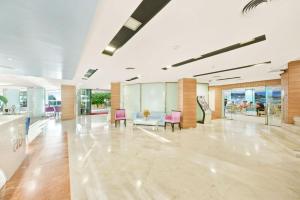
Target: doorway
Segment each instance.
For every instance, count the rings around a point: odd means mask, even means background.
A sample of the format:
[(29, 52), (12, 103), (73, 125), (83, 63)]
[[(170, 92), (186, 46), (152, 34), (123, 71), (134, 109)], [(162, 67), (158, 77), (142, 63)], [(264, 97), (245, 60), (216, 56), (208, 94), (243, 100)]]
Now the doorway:
[(223, 90), (223, 108), (224, 118), (232, 120), (244, 121), (258, 123), (275, 126), (281, 126), (281, 86), (266, 86), (261, 87), (237, 88)]

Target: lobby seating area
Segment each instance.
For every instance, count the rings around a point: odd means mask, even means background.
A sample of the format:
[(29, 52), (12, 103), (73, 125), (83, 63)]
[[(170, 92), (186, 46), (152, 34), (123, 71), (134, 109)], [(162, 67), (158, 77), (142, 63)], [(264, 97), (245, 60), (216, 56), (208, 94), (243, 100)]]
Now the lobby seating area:
[(146, 117), (145, 118), (144, 113), (140, 112), (134, 113), (133, 116), (133, 123), (136, 125), (146, 125), (148, 124), (147, 121), (156, 121), (156, 124), (159, 126), (164, 126), (165, 120), (164, 121), (165, 117), (166, 114), (162, 112), (151, 112), (150, 110), (149, 114), (150, 115)]

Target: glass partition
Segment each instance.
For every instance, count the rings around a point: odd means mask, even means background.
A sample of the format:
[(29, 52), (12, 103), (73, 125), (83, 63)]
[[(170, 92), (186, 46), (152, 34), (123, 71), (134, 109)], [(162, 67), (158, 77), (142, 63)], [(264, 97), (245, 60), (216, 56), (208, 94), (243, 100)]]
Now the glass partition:
[(176, 83), (166, 83), (166, 113), (170, 114), (172, 110), (177, 110), (178, 108), (178, 84)]
[(147, 110), (148, 110), (151, 112), (165, 112), (165, 83), (152, 83), (150, 84), (142, 84), (141, 92), (141, 96), (142, 102), (141, 100), (142, 106), (141, 105), (142, 111)]
[[(122, 107), (126, 109), (128, 119), (132, 119), (133, 113), (137, 112), (141, 112), (147, 109), (151, 112), (171, 113), (172, 110), (178, 110), (178, 82), (167, 82), (169, 83), (161, 82), (158, 83), (147, 83), (128, 85), (123, 85), (121, 91), (121, 103)], [(199, 88), (198, 91), (200, 95), (205, 96), (208, 101), (208, 84), (199, 84)]]
[(281, 125), (281, 113), (282, 115), (281, 108), (281, 87), (279, 86), (274, 86), (270, 87), (267, 87), (266, 89), (266, 93), (267, 111), (267, 123), (268, 125), (279, 126)]
[(124, 86), (123, 92), (124, 98), (123, 97), (124, 104), (124, 108), (125, 108), (127, 113), (127, 117), (130, 119), (132, 119), (133, 113), (138, 112), (140, 112), (141, 105), (140, 98), (140, 93), (141, 87), (140, 89), (140, 84), (136, 84), (132, 85), (128, 85)]

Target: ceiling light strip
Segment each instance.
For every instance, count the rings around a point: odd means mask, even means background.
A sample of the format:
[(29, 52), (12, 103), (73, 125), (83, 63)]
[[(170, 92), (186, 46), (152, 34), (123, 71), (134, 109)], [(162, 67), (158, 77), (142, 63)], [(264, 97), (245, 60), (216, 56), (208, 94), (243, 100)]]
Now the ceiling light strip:
[(244, 66), (233, 68), (222, 70), (212, 72), (200, 74), (194, 75), (194, 77), (196, 77), (208, 75), (219, 73), (231, 71), (243, 69), (252, 67), (261, 65), (266, 64), (271, 64), (271, 61), (266, 61), (268, 62), (265, 62), (254, 64)]
[(248, 41), (235, 44), (218, 50), (208, 53), (202, 55), (197, 58), (193, 58), (189, 59), (186, 60), (172, 65), (172, 67), (177, 67), (193, 62), (204, 59), (210, 57), (227, 52), (234, 50), (250, 45), (261, 42), (266, 40), (266, 36), (265, 35), (261, 35)]

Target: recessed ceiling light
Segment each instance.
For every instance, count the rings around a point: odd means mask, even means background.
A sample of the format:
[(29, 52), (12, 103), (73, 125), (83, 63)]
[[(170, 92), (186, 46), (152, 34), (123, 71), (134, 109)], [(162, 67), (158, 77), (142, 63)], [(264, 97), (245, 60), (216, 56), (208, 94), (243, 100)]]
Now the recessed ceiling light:
[(8, 61), (12, 61), (13, 59), (12, 58), (8, 58)]
[(255, 38), (252, 39), (248, 41), (242, 42), (239, 44), (242, 45), (250, 43), (255, 41)]
[(192, 59), (196, 60), (202, 58), (202, 55), (198, 57), (195, 57)]
[(105, 51), (112, 52), (113, 52), (117, 49), (115, 47), (111, 46), (107, 46), (105, 49)]
[(126, 27), (134, 31), (135, 31), (140, 27), (142, 23), (139, 21), (131, 17), (130, 17), (124, 25)]

